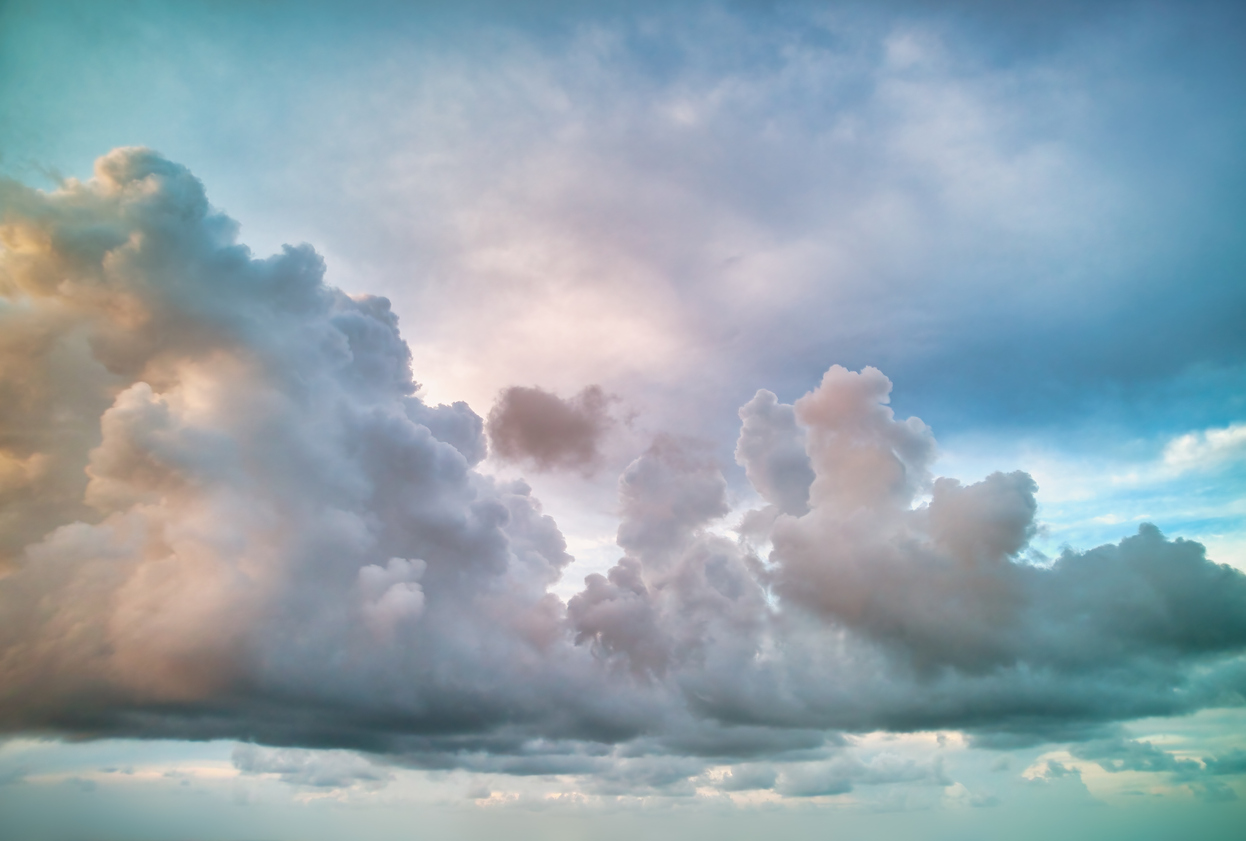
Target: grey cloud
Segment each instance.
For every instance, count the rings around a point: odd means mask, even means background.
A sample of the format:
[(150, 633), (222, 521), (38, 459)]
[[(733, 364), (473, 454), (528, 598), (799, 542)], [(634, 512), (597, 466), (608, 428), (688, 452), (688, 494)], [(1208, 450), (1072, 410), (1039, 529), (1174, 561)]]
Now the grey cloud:
[(1098, 739), (1068, 746), (1070, 753), (1077, 758), (1093, 761), (1106, 771), (1113, 773), (1127, 771), (1170, 774), (1173, 780), (1188, 782), (1197, 795), (1204, 799), (1225, 799), (1225, 792), (1233, 792), (1213, 777), (1246, 775), (1246, 751), (1234, 749), (1221, 756), (1206, 756), (1198, 760), (1179, 757), (1146, 741), (1119, 737), (1110, 739)]
[(656, 622), (656, 611), (638, 561), (624, 557), (604, 576), (595, 573), (586, 577), (584, 590), (573, 597), (568, 604), (568, 615), (577, 631), (577, 643), (591, 641), (595, 649), (607, 657), (617, 653), (625, 655), (629, 666), (638, 674), (661, 674), (665, 672), (670, 659), (669, 641)]
[(1232, 775), (1239, 774), (1246, 775), (1246, 750), (1238, 749), (1232, 750), (1221, 756), (1203, 759), (1210, 774), (1219, 775)]
[(865, 760), (847, 754), (817, 765), (798, 765), (784, 770), (776, 786), (778, 792), (789, 797), (815, 797), (848, 793), (857, 785), (885, 785), (899, 783), (918, 783), (945, 787), (951, 783), (944, 773), (940, 757), (925, 763), (884, 753)]
[[(126, 149), (100, 159), (95, 179), (47, 195), (5, 181), (2, 191), (5, 249), (0, 255), (6, 313), (23, 325), (49, 323), (41, 343), (13, 347), (2, 372), (16, 427), (33, 433), (5, 446), (5, 457), (76, 460), (76, 470), (51, 471), (40, 513), (21, 534), (20, 568), (0, 584), (0, 669), (9, 688), (0, 715), (5, 729), (152, 735), (254, 736), (262, 741), (322, 746), (353, 744), (397, 752), (399, 734), (478, 732), (545, 718), (544, 732), (627, 732), (629, 715), (607, 712), (628, 694), (601, 695), (591, 654), (574, 647), (564, 630), (563, 605), (545, 591), (570, 560), (562, 536), (523, 483), (500, 484), (469, 469), (485, 451), (481, 420), (465, 406), (429, 407), (420, 402), (395, 317), (384, 298), (348, 296), (323, 283), (323, 262), (306, 246), (258, 261), (234, 241), (235, 224), (210, 209), (201, 186), (186, 170), (146, 150)], [(95, 406), (65, 418), (65, 405)], [(28, 514), (20, 501), (5, 516)]]
[[(835, 367), (819, 389), (796, 403), (795, 412), (808, 431), (808, 451), (815, 474), (808, 514), (774, 519), (772, 552), (766, 560), (705, 530), (717, 505), (716, 470), (706, 462), (652, 451), (629, 468), (620, 487), (625, 517), (619, 543), (631, 552), (606, 576), (594, 576), (568, 606), (571, 622), (606, 658), (623, 658), (635, 671), (677, 679), (697, 713), (737, 724), (784, 722), (789, 727), (967, 728), (981, 745), (1017, 746), (1038, 741), (1094, 738), (1113, 720), (1228, 702), (1240, 694), (1246, 576), (1208, 561), (1198, 543), (1168, 540), (1150, 525), (1119, 544), (1083, 552), (1067, 551), (1048, 566), (1034, 566), (1023, 553), (1034, 531), (1035, 483), (1025, 473), (995, 474), (968, 486), (929, 473), (936, 446), (928, 428), (917, 419), (897, 420), (886, 405), (891, 383), (871, 368), (857, 374)], [(777, 612), (766, 602), (767, 589), (781, 597)]]
[(277, 774), (282, 782), (294, 785), (330, 789), (347, 788), (357, 784), (370, 789), (385, 787), (394, 777), (392, 771), (357, 753), (341, 751), (312, 751), (296, 749), (267, 749), (251, 744), (243, 744), (236, 747), (232, 754), (232, 762), (239, 771), (247, 775)]
[(410, 399), (405, 402), (408, 415), (412, 421), (427, 428), (435, 438), (455, 447), (472, 466), (478, 464), (487, 454), (483, 419), (474, 413), (466, 403), (460, 401), (449, 405), (430, 406), (417, 399)]
[(773, 767), (762, 765), (747, 765), (733, 767), (724, 776), (717, 786), (724, 791), (745, 791), (774, 788), (777, 778), (777, 773)]
[(809, 488), (815, 477), (806, 450), (804, 433), (797, 424), (793, 406), (779, 403), (774, 393), (761, 389), (739, 412), (742, 426), (735, 453), (736, 461), (745, 468), (749, 481), (761, 496), (783, 513), (798, 516), (808, 513)]
[(661, 435), (644, 455), (634, 461), (626, 468), (619, 481), (619, 494), (622, 519), (618, 534), (618, 543), (623, 549), (656, 562), (685, 547), (698, 530), (727, 513), (726, 484), (719, 469), (702, 445)]
[(488, 417), (489, 440), (494, 452), (502, 459), (527, 462), (542, 470), (565, 468), (588, 470), (595, 466), (600, 457), (599, 448), (602, 438), (614, 422), (608, 411), (610, 398), (596, 385), (587, 387), (572, 398), (565, 399), (536, 387), (513, 386), (502, 391)]
[[(811, 513), (801, 518), (779, 518), (773, 533), (777, 589), (787, 599), (861, 631), (911, 658), (920, 669), (950, 666), (973, 674), (1022, 664), (1072, 673), (1142, 657), (1160, 661), (1178, 652), (1189, 657), (1241, 650), (1246, 643), (1246, 575), (1207, 560), (1201, 544), (1167, 540), (1150, 524), (1120, 543), (1084, 552), (1067, 551), (1047, 569), (1027, 562), (1020, 554), (1035, 531), (1036, 485), (1025, 472), (997, 473), (967, 487), (949, 478), (929, 479), (935, 444), (919, 419), (897, 420), (886, 406), (891, 384), (873, 368), (855, 374), (834, 366), (818, 389), (796, 403), (797, 415), (808, 426), (814, 471)], [(931, 491), (929, 503), (913, 507), (925, 490)]]
[(1007, 751), (1021, 749), (1054, 742), (1077, 742), (1101, 738), (1115, 738), (1119, 732), (1118, 726), (1098, 719), (1088, 721), (1085, 717), (1056, 716), (1036, 716), (1027, 721), (980, 722), (968, 732), (969, 742), (975, 748)]
[(1095, 740), (1070, 746), (1070, 752), (1077, 758), (1095, 761), (1102, 769), (1111, 772), (1131, 771), (1148, 772), (1171, 772), (1179, 776), (1188, 778), (1200, 775), (1204, 766), (1196, 761), (1177, 757), (1156, 747), (1150, 742), (1118, 738), (1106, 740)]
[(1235, 790), (1216, 778), (1222, 776), (1236, 776), (1246, 774), (1246, 752), (1236, 749), (1221, 757), (1205, 757), (1200, 761), (1179, 757), (1148, 742), (1119, 738), (1095, 740), (1070, 746), (1069, 750), (1077, 758), (1093, 761), (1106, 771), (1116, 773), (1125, 771), (1167, 774), (1173, 780), (1185, 783), (1198, 799), (1209, 802), (1224, 802), (1238, 799)]
[(595, 793), (609, 795), (632, 795), (661, 794), (667, 796), (691, 796), (695, 794), (693, 779), (703, 772), (705, 763), (699, 759), (675, 756), (654, 756), (634, 758), (621, 758), (600, 773), (591, 781), (590, 788)]
[[(728, 724), (712, 719), (704, 719), (687, 725), (671, 733), (663, 735), (653, 747), (657, 750), (731, 761), (740, 761), (762, 757), (780, 761), (805, 761), (822, 758), (844, 746), (845, 740), (838, 734), (816, 729), (780, 728), (755, 725)], [(643, 746), (647, 741), (642, 739), (636, 743)]]
[[(1246, 689), (1246, 576), (1208, 560), (1200, 544), (1166, 538), (1150, 525), (1118, 544), (1065, 553), (1045, 567), (1024, 559), (1034, 529), (1035, 483), (1025, 473), (997, 473), (971, 485), (933, 476), (934, 434), (918, 419), (897, 420), (888, 403), (891, 384), (879, 370), (830, 368), (819, 387), (788, 408), (763, 391), (745, 407), (737, 454), (770, 509), (757, 545), (774, 545), (767, 557), (726, 531), (727, 484), (710, 446), (661, 435), (619, 478), (619, 562), (565, 602), (549, 590), (572, 561), (564, 537), (525, 482), (505, 482), (475, 470), (485, 451), (484, 422), (465, 405), (431, 407), (422, 402), (396, 318), (384, 298), (347, 295), (325, 283), (323, 261), (306, 245), (254, 260), (187, 170), (145, 150), (125, 149), (101, 158), (95, 179), (47, 193), (0, 182), (0, 320), (0, 413), (0, 505), (11, 572), (0, 580), (0, 729), (89, 736), (240, 738), (282, 748), (352, 749), (384, 754), (405, 765), (499, 773), (588, 775), (603, 792), (686, 792), (712, 762), (774, 767), (779, 788), (799, 797), (891, 781), (937, 781), (939, 769), (876, 759), (862, 765), (836, 753), (842, 730), (966, 728), (985, 740), (1100, 736), (1111, 722), (1239, 702)], [(313, 786), (363, 778), (361, 767), (319, 768), (307, 754), (243, 748), (238, 766)]]
[(1046, 760), (1043, 777), (1045, 779), (1058, 779), (1066, 777), (1073, 777), (1080, 778), (1080, 771), (1075, 768), (1071, 768), (1056, 760)]
[(765, 598), (747, 557), (736, 543), (711, 534), (705, 528), (728, 513), (725, 479), (703, 446), (695, 442), (659, 436), (650, 449), (626, 468), (618, 484), (622, 519), (617, 542), (629, 554), (605, 575), (588, 575), (585, 590), (568, 602), (568, 614), (580, 641), (591, 640), (595, 648), (612, 657), (623, 657), (635, 672), (663, 675), (669, 666), (705, 663), (708, 656), (733, 658), (753, 649), (765, 615)]

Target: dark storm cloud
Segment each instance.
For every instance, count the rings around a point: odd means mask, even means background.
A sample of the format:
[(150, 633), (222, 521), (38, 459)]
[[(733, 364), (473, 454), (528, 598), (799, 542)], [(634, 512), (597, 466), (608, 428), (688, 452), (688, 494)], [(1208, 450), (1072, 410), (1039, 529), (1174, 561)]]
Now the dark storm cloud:
[(610, 399), (599, 386), (588, 386), (572, 398), (565, 399), (536, 387), (513, 386), (504, 390), (489, 413), (487, 426), (490, 443), (495, 454), (505, 460), (526, 462), (541, 470), (564, 468), (588, 470), (597, 464), (601, 439), (613, 423), (608, 411)]
[[(362, 748), (413, 766), (503, 773), (592, 775), (600, 791), (688, 793), (713, 764), (784, 768), (732, 771), (727, 787), (771, 785), (791, 796), (823, 796), (858, 785), (942, 780), (939, 767), (841, 756), (838, 730), (961, 728), (992, 738), (1101, 737), (1110, 722), (1240, 702), (1246, 687), (1246, 575), (1208, 560), (1200, 544), (1166, 538), (1150, 525), (1122, 542), (1036, 564), (1026, 552), (1035, 528), (1035, 482), (1023, 472), (997, 473), (971, 485), (933, 476), (934, 434), (920, 419), (894, 417), (890, 382), (879, 370), (831, 367), (818, 387), (790, 406), (763, 390), (743, 410), (737, 456), (768, 505), (741, 540), (723, 522), (732, 502), (712, 450), (691, 440), (660, 435), (619, 478), (619, 562), (565, 602), (549, 591), (571, 561), (562, 534), (523, 481), (503, 482), (474, 470), (484, 453), (484, 423), (465, 405), (430, 407), (419, 398), (408, 349), (385, 298), (347, 295), (325, 284), (323, 261), (306, 245), (257, 261), (187, 170), (145, 149), (120, 149), (99, 160), (95, 179), (46, 193), (0, 183), (0, 375), (4, 518), (11, 572), (0, 581), (0, 725), (6, 732), (242, 739), (289, 748)], [(572, 400), (514, 389), (493, 414), (539, 464), (587, 465), (603, 424), (605, 397), (591, 390)], [(237, 767), (313, 787), (382, 784), (386, 774), (370, 765), (244, 746)]]

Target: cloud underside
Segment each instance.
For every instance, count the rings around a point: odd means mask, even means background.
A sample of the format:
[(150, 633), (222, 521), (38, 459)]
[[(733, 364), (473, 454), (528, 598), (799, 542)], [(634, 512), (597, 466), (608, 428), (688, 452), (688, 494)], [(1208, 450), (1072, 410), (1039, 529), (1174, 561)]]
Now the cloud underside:
[[(897, 420), (888, 406), (891, 384), (879, 370), (831, 368), (817, 388), (790, 406), (764, 390), (744, 407), (736, 456), (763, 501), (729, 538), (727, 487), (718, 465), (701, 449), (661, 437), (619, 479), (621, 560), (565, 602), (549, 592), (571, 560), (561, 532), (523, 482), (501, 482), (475, 469), (487, 452), (484, 421), (465, 405), (428, 406), (418, 397), (407, 348), (385, 298), (347, 295), (323, 283), (324, 263), (308, 245), (256, 260), (187, 170), (143, 149), (119, 149), (98, 161), (95, 178), (48, 193), (0, 183), (0, 554), (0, 727), (9, 732), (245, 739), (281, 746), (354, 748), (389, 754), (410, 765), (530, 774), (584, 773), (617, 787), (645, 787), (661, 769), (683, 780), (705, 761), (793, 760), (834, 754), (838, 731), (961, 728), (985, 743), (1100, 736), (1111, 722), (1240, 702), (1246, 686), (1246, 576), (1208, 560), (1200, 544), (1166, 538), (1150, 525), (1118, 544), (1041, 560), (1027, 552), (1035, 527), (1035, 484), (1026, 473), (996, 473), (973, 485), (931, 475), (936, 441), (920, 419)], [(605, 415), (600, 391), (567, 402), (535, 389), (511, 389), (491, 417), (494, 445), (540, 465), (589, 465)], [(248, 769), (320, 779), (298, 754), (245, 754)], [(722, 783), (742, 789), (776, 784), (763, 766)], [(788, 775), (781, 784), (797, 794), (843, 785)], [(549, 425), (571, 424), (570, 444)]]

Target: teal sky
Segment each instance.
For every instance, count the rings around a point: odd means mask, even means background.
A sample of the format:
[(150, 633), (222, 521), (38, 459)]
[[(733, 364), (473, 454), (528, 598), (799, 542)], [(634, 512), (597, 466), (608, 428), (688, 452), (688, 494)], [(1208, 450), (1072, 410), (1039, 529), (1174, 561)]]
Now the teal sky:
[(1246, 576), (1246, 162), (1245, 17), (1234, 3), (945, 3), (0, 3), (0, 645), (0, 819), (18, 839), (528, 837), (994, 837), (1231, 838), (1246, 817)]

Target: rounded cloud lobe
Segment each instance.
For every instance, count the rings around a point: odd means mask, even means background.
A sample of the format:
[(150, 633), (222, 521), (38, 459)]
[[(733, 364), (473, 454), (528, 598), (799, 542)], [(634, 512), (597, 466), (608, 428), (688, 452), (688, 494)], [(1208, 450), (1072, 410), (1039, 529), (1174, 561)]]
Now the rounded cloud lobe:
[[(798, 796), (845, 790), (875, 778), (942, 779), (938, 768), (873, 768), (840, 759), (804, 779), (763, 763), (834, 757), (838, 731), (958, 727), (994, 739), (1093, 731), (1101, 723), (1240, 701), (1245, 685), (1246, 575), (1208, 561), (1200, 544), (1166, 538), (1150, 525), (1118, 544), (1038, 562), (1026, 554), (1035, 526), (1035, 483), (1026, 473), (994, 474), (973, 485), (933, 476), (934, 436), (921, 420), (894, 418), (883, 373), (830, 368), (819, 387), (790, 406), (763, 390), (744, 407), (736, 456), (767, 505), (731, 535), (727, 485), (710, 451), (694, 442), (660, 435), (619, 479), (621, 560), (565, 603), (549, 591), (571, 561), (561, 532), (523, 482), (502, 482), (481, 472), (486, 424), (464, 404), (429, 406), (418, 397), (407, 348), (385, 298), (349, 296), (325, 284), (323, 262), (307, 245), (255, 260), (188, 171), (145, 149), (120, 149), (99, 160), (95, 178), (47, 193), (0, 183), (0, 517), (6, 575), (0, 581), (0, 727), (12, 732), (253, 739), (273, 746), (363, 748), (418, 766), (590, 775), (604, 792), (680, 786), (714, 760), (742, 764), (719, 781), (724, 791), (775, 787)], [(536, 388), (505, 391), (486, 425), (496, 453), (544, 468), (590, 466), (609, 416), (599, 388), (566, 401)], [(270, 754), (244, 749), (245, 768), (313, 780), (387, 778), (370, 767), (320, 770), (302, 753)]]
[(608, 412), (609, 397), (597, 386), (588, 386), (572, 398), (565, 399), (536, 387), (513, 386), (502, 391), (488, 416), (487, 429), (494, 454), (505, 460), (526, 462), (540, 470), (570, 468), (591, 471), (597, 464), (601, 439), (613, 422)]

